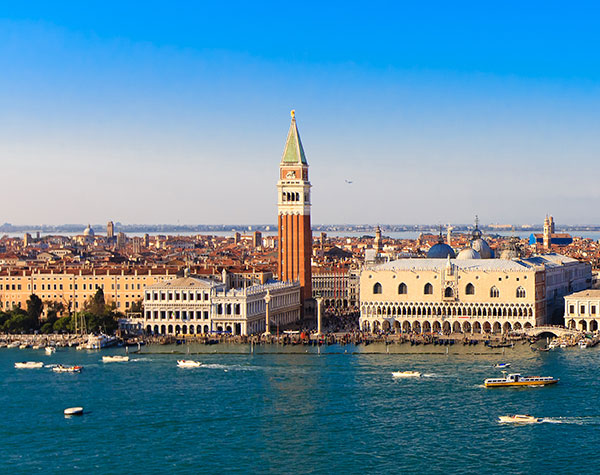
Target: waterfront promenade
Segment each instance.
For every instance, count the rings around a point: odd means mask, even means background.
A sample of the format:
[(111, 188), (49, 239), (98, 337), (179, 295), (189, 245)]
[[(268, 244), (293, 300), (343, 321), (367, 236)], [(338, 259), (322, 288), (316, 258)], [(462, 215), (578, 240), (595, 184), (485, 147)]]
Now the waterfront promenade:
[[(151, 335), (119, 339), (119, 346), (160, 345), (181, 345), (198, 344), (211, 345), (220, 344), (302, 346), (345, 345), (368, 345), (378, 343), (390, 345), (408, 344), (412, 346), (424, 345), (443, 346), (461, 345), (465, 346), (486, 345), (493, 347), (506, 347), (518, 344), (533, 343), (541, 337), (543, 341), (552, 338), (551, 330), (570, 346), (575, 346), (577, 342), (586, 336), (585, 332), (569, 331), (560, 327), (547, 327), (544, 333), (538, 332), (534, 335), (526, 333), (496, 334), (466, 334), (460, 333), (438, 334), (405, 333), (401, 334), (389, 333), (345, 332), (330, 332), (319, 335), (315, 332), (291, 332), (267, 335), (252, 335), (248, 336), (232, 335), (226, 333), (203, 335), (155, 336)], [(0, 336), (0, 348), (16, 344), (28, 347), (43, 347), (47, 346), (66, 347), (76, 347), (88, 341), (88, 335), (62, 334), (41, 335), (37, 334), (5, 334)], [(595, 346), (600, 340), (600, 332), (587, 335), (588, 346)]]

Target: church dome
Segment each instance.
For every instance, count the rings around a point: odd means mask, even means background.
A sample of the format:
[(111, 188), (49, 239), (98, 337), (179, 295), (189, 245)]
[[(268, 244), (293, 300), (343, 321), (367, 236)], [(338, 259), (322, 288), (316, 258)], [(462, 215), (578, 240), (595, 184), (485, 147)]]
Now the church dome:
[(488, 259), (493, 258), (493, 252), (487, 242), (481, 238), (478, 238), (471, 241), (471, 247), (480, 254), (482, 259)]
[(427, 258), (435, 258), (444, 259), (448, 257), (455, 258), (455, 254), (453, 250), (449, 245), (442, 242), (438, 242), (438, 243), (431, 247), (427, 253)]
[(458, 260), (477, 259), (481, 259), (481, 256), (477, 251), (470, 247), (466, 247), (459, 252), (456, 258)]
[(94, 237), (95, 235), (94, 230), (90, 227), (92, 226), (88, 224), (87, 228), (84, 230), (83, 235), (86, 237)]

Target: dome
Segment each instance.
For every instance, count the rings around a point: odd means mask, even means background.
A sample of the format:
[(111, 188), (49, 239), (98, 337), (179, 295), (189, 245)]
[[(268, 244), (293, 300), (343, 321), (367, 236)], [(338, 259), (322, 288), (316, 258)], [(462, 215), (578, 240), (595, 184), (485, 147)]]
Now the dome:
[(94, 231), (93, 230), (89, 224), (88, 224), (87, 228), (84, 230), (83, 235), (86, 237), (94, 237), (95, 235)]
[(431, 247), (427, 253), (427, 258), (437, 258), (444, 259), (448, 257), (455, 258), (455, 254), (453, 250), (449, 245), (442, 242), (438, 242), (438, 243)]
[(481, 256), (477, 251), (470, 247), (466, 247), (459, 252), (456, 258), (457, 260), (476, 259), (481, 259)]
[(471, 241), (471, 247), (480, 254), (482, 259), (488, 259), (493, 258), (493, 252), (492, 250), (486, 241), (480, 238), (478, 238)]

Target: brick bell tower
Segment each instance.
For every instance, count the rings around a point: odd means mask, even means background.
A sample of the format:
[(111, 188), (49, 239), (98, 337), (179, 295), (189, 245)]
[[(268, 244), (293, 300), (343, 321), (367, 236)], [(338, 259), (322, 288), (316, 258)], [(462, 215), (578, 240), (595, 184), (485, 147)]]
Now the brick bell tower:
[(308, 179), (308, 166), (296, 123), (294, 110), (291, 110), (291, 123), (283, 155), (281, 160), (278, 187), (278, 264), (279, 280), (284, 281), (299, 281), (302, 289), (301, 294), (302, 302), (312, 298), (311, 273), (312, 237), (310, 214), (310, 193), (311, 185)]

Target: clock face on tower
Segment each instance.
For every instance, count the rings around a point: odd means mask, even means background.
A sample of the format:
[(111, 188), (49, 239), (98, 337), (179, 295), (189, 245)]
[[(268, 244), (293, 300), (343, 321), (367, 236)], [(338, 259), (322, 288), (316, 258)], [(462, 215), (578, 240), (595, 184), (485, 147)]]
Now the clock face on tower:
[(286, 178), (289, 179), (295, 179), (296, 177), (296, 172), (294, 171), (289, 171), (288, 173), (287, 171)]

